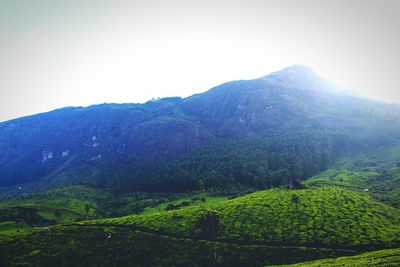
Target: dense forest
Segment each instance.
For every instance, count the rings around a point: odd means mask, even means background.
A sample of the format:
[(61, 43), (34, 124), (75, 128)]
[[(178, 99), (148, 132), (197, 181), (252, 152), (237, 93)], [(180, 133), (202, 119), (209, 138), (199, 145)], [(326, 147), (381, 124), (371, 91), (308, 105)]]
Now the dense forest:
[(304, 179), (324, 170), (339, 157), (346, 154), (356, 154), (366, 149), (394, 144), (400, 135), (399, 107), (358, 97), (336, 87), (316, 74), (309, 68), (296, 65), (257, 79), (233, 81), (215, 87), (204, 93), (185, 98), (168, 98), (152, 100), (143, 104), (106, 104), (91, 106), (86, 108), (72, 107), (0, 123), (0, 147), (3, 152), (0, 156), (0, 190), (12, 194), (25, 193), (68, 185), (82, 184), (110, 189), (116, 191), (158, 191), (183, 192), (197, 189), (201, 187), (228, 191), (234, 188), (267, 188), (286, 184), (290, 179)]

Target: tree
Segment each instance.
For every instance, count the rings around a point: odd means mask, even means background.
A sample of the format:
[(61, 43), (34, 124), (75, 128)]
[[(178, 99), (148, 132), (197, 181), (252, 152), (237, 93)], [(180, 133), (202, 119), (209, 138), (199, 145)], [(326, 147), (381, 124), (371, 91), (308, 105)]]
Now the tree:
[(198, 180), (196, 184), (196, 189), (200, 191), (203, 191), (204, 189), (204, 182), (203, 184), (202, 180)]
[(54, 209), (54, 215), (57, 221), (60, 221), (61, 219), (61, 215), (60, 211), (56, 209), (55, 211)]
[(86, 217), (88, 217), (90, 209), (90, 207), (89, 203), (86, 203), (84, 209), (85, 209)]
[(221, 226), (219, 222), (220, 220), (220, 216), (218, 212), (214, 210), (211, 210), (201, 215), (196, 224), (196, 227), (199, 231), (199, 236), (200, 238), (209, 239), (214, 239), (218, 236), (221, 231)]
[(293, 194), (292, 197), (292, 202), (296, 204), (297, 206), (298, 202), (299, 204), (300, 198), (297, 194)]

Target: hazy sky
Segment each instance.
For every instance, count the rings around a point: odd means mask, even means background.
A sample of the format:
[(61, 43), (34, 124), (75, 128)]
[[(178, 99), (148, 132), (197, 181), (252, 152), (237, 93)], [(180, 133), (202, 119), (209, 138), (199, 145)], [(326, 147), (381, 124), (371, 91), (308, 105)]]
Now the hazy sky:
[(400, 1), (394, 0), (333, 0), (329, 1), (285, 0), (270, 1), (266, 0), (200, 0), (196, 1), (186, 0), (101, 1), (69, 0), (0, 0), (0, 121), (66, 106), (77, 106), (108, 102), (143, 102), (154, 97), (187, 96), (207, 90), (211, 87), (230, 80), (255, 78), (297, 63), (307, 65), (323, 76), (345, 87), (378, 99), (400, 103), (399, 85), (400, 69)]

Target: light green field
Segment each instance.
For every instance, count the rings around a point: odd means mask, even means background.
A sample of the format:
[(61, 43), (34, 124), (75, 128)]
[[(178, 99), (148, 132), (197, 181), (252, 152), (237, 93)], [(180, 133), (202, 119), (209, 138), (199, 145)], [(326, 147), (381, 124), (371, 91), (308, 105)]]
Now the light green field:
[(79, 185), (77, 186), (73, 186), (60, 189), (55, 189), (25, 196), (8, 200), (4, 200), (0, 202), (0, 208), (4, 208), (18, 206), (32, 207), (44, 209), (48, 208), (51, 209), (56, 209), (69, 210), (79, 214), (86, 214), (85, 206), (89, 205), (89, 210), (88, 214), (89, 216), (93, 215), (97, 204), (93, 200), (105, 193), (101, 190), (98, 190)]
[(374, 198), (393, 207), (400, 208), (400, 146), (395, 146), (390, 149), (383, 149), (364, 154), (354, 157), (342, 159), (333, 166), (324, 172), (308, 179), (305, 183), (310, 186), (333, 186), (343, 188), (370, 195)]
[(385, 250), (377, 251), (361, 254), (356, 256), (342, 257), (331, 259), (326, 259), (308, 262), (301, 263), (290, 265), (279, 265), (279, 267), (343, 267), (347, 266), (352, 267), (396, 267), (400, 266), (400, 249), (389, 249)]
[(0, 222), (0, 239), (1, 237), (10, 236), (14, 236), (16, 235), (30, 232), (30, 230), (31, 228), (25, 224), (17, 224), (16, 222), (12, 221), (3, 221), (5, 222)]
[[(195, 207), (213, 204), (221, 202), (226, 200), (229, 198), (226, 196), (217, 195), (210, 193), (208, 193), (204, 192), (206, 193), (197, 194), (189, 196), (179, 196), (174, 199), (174, 200), (162, 203), (154, 207), (149, 207), (145, 208), (143, 212), (140, 214), (149, 214), (161, 212), (166, 211), (166, 209), (169, 204), (178, 205), (182, 203), (183, 202), (187, 202), (191, 204), (187, 207)], [(203, 203), (202, 199), (206, 200)]]
[(319, 187), (303, 190), (275, 189), (262, 191), (229, 200), (220, 200), (208, 203), (207, 202), (170, 211), (155, 211), (145, 214), (83, 222), (89, 224), (112, 224), (135, 225), (157, 230), (191, 236), (201, 235), (202, 231), (199, 226), (199, 222), (208, 216), (218, 217), (218, 233), (214, 238), (226, 239), (258, 240), (276, 244), (290, 244), (294, 245), (307, 244), (317, 246), (360, 246), (373, 244), (391, 246), (395, 241), (400, 240), (400, 211), (396, 209), (373, 200), (367, 195), (359, 194), (352, 191), (329, 187)]

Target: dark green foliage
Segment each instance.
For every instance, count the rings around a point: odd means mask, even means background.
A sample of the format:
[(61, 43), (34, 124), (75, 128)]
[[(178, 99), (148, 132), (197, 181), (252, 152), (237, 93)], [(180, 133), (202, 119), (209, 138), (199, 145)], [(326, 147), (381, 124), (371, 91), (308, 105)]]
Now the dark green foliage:
[[(262, 266), (266, 264), (289, 263), (316, 259), (333, 255), (353, 255), (356, 251), (348, 250), (335, 250), (300, 247), (279, 247), (256, 244), (252, 245), (216, 242), (201, 240), (184, 239), (132, 230), (127, 228), (107, 227), (64, 226), (53, 228), (48, 232), (36, 232), (29, 235), (11, 238), (6, 240), (0, 240), (0, 266), (7, 266), (135, 266), (139, 267), (158, 266), (180, 266), (185, 267), (216, 266)], [(106, 239), (108, 233), (112, 233), (112, 238)]]
[(17, 223), (22, 224), (22, 223), (26, 224), (30, 226), (39, 226), (53, 224), (55, 223), (55, 221), (47, 219), (43, 217), (38, 214), (39, 209), (34, 207), (20, 207), (16, 207), (6, 208), (0, 209), (0, 222), (9, 221), (14, 221)]
[(167, 205), (166, 210), (172, 210), (177, 209), (183, 207), (189, 206), (190, 204), (189, 202), (185, 201), (184, 201), (179, 204), (175, 205), (171, 203)]
[(87, 216), (88, 214), (90, 209), (90, 205), (87, 203), (86, 202), (84, 209), (85, 207), (85, 212)]
[(140, 184), (132, 187), (135, 188), (141, 185), (141, 189), (147, 191), (151, 190), (162, 191), (183, 191), (196, 190), (199, 186), (198, 179), (200, 177), (205, 189), (216, 188), (224, 192), (234, 191), (238, 186), (243, 185), (250, 187), (262, 188), (287, 184), (294, 176), (298, 179), (304, 179), (327, 168), (337, 152), (333, 151), (333, 142), (328, 133), (322, 131), (312, 130), (295, 134), (277, 133), (266, 136), (254, 136), (232, 141), (219, 143), (211, 147), (195, 152), (184, 158), (167, 164), (152, 174), (143, 176), (147, 182), (141, 182), (141, 176), (130, 179)]
[(217, 238), (221, 232), (222, 230), (222, 226), (220, 223), (220, 216), (217, 210), (210, 210), (205, 213), (201, 214), (197, 221), (195, 225), (195, 229), (199, 232), (199, 237), (205, 239), (212, 240)]
[(202, 180), (198, 180), (196, 186), (196, 190), (201, 190), (199, 191), (204, 190), (204, 184)]
[(300, 197), (298, 195), (294, 194), (293, 196), (292, 194), (292, 199), (293, 203), (298, 204), (300, 200)]

